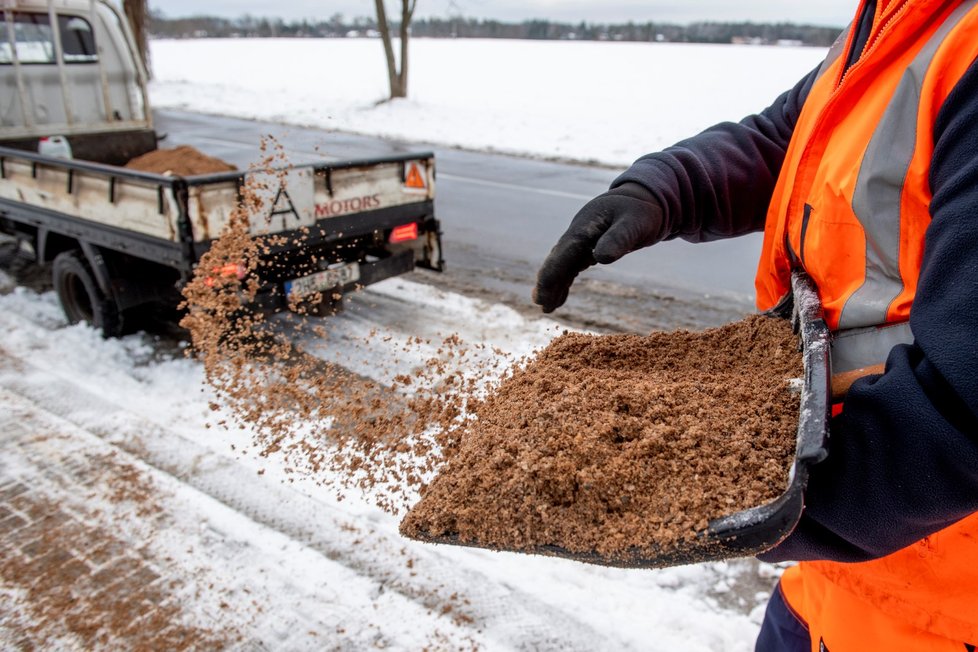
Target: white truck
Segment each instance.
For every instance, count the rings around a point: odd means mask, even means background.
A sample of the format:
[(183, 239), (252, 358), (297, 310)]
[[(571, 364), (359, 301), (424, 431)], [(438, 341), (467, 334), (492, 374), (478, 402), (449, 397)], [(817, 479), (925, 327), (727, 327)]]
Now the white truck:
[(0, 43), (0, 231), (21, 241), (39, 263), (51, 263), (54, 288), (70, 322), (89, 321), (109, 337), (125, 332), (128, 317), (150, 304), (178, 304), (180, 287), (188, 281), (200, 256), (221, 233), (246, 187), (264, 187), (251, 223), (254, 236), (275, 235), (268, 255), (275, 263), (261, 266), (257, 307), (272, 310), (285, 308), (291, 299), (316, 292), (331, 296), (421, 267), (442, 271), (440, 225), (434, 214), (435, 157), (429, 152), (363, 160), (317, 162), (275, 171), (234, 172), (184, 177), (140, 172), (120, 165), (158, 147), (147, 98), (146, 76), (125, 19), (105, 0), (6, 0), (1, 13), (5, 36)]

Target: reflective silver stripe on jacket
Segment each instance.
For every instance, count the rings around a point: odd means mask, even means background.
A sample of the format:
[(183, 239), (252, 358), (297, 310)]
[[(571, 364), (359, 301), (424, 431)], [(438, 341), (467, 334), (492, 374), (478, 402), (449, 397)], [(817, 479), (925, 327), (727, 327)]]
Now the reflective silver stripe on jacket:
[(833, 336), (831, 348), (832, 374), (844, 372), (871, 366), (885, 362), (892, 348), (899, 344), (911, 344), (914, 340), (909, 321), (882, 326), (854, 329), (836, 332)]
[(830, 48), (825, 59), (820, 66), (816, 76), (816, 80), (822, 77), (828, 69), (842, 54), (844, 50), (854, 23), (850, 23), (841, 33), (833, 43)]
[(903, 292), (904, 284), (900, 272), (901, 196), (906, 176), (914, 155), (917, 132), (916, 126), (923, 83), (936, 52), (949, 33), (976, 4), (978, 0), (969, 0), (958, 7), (932, 36), (907, 68), (874, 132), (861, 163), (852, 200), (852, 208), (866, 235), (865, 281), (847, 300), (840, 315), (839, 329), (849, 329), (884, 323), (891, 303)]

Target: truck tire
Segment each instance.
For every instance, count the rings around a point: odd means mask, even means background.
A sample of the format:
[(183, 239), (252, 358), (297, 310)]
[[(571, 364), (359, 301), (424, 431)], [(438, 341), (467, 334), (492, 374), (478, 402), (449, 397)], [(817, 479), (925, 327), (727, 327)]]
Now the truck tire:
[(83, 321), (87, 322), (99, 330), (105, 338), (121, 336), (123, 323), (122, 314), (114, 300), (104, 295), (98, 285), (83, 255), (78, 251), (65, 251), (55, 257), (52, 267), (53, 285), (69, 323), (73, 324)]

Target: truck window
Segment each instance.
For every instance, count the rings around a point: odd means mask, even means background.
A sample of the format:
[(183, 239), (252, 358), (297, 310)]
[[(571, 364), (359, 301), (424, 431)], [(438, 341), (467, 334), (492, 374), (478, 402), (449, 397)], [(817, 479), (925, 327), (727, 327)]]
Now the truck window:
[(8, 17), (7, 12), (2, 12), (3, 20), (4, 39), (0, 44), (0, 64), (13, 64), (13, 46), (18, 60), (21, 64), (55, 63), (53, 34), (47, 14), (13, 12), (14, 45), (9, 42), (9, 30), (7, 26)]
[[(55, 64), (55, 54), (54, 38), (48, 15), (39, 13), (13, 12), (13, 18), (17, 60), (23, 64)], [(93, 29), (89, 22), (81, 16), (57, 15), (64, 63), (86, 63), (98, 61)], [(3, 31), (3, 37), (0, 43), (0, 64), (13, 64), (6, 12), (1, 12), (3, 22), (0, 27)]]
[(97, 61), (96, 47), (93, 30), (89, 22), (83, 18), (76, 16), (68, 16), (58, 14), (58, 22), (64, 59), (65, 63), (80, 63)]

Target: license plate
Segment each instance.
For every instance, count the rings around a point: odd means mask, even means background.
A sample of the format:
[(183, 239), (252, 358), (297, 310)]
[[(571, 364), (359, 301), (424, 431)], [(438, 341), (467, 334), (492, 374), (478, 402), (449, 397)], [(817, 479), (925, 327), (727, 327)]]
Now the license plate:
[(311, 275), (285, 282), (284, 287), (287, 296), (294, 296), (303, 297), (313, 293), (326, 291), (358, 281), (360, 277), (359, 263), (352, 262), (320, 271)]

